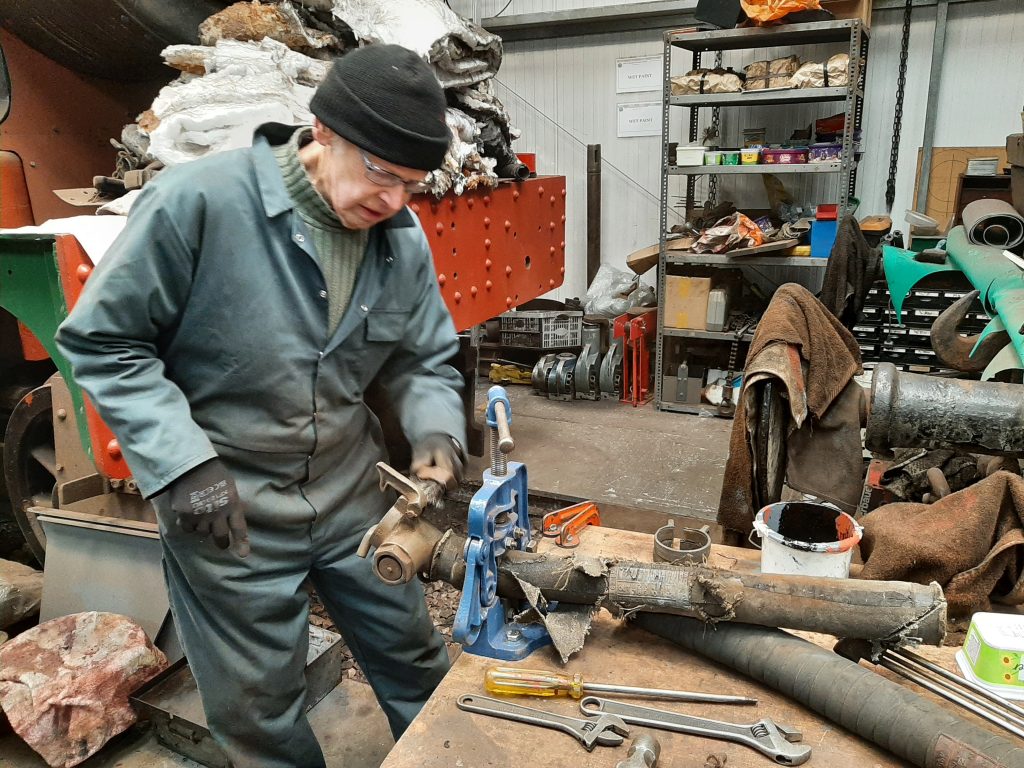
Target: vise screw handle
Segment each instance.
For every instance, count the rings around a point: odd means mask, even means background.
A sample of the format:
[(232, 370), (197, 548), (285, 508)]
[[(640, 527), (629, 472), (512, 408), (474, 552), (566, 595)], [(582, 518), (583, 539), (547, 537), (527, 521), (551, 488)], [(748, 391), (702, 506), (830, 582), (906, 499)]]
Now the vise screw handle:
[(506, 454), (511, 452), (514, 448), (514, 441), (510, 432), (509, 422), (504, 403), (499, 401), (495, 405), (495, 410), (498, 438), (498, 447), (501, 452)]
[(514, 449), (514, 441), (511, 435), (510, 426), (512, 419), (510, 402), (506, 391), (503, 387), (495, 385), (488, 390), (488, 404), (486, 414), (486, 420), (488, 427), (497, 432), (496, 444), (501, 453), (508, 454)]

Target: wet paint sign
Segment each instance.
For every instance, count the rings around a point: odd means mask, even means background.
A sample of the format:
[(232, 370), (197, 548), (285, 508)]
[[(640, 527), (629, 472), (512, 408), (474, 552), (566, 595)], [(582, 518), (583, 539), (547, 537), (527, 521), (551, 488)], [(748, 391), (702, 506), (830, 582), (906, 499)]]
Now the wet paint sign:
[(617, 105), (617, 134), (618, 138), (649, 136), (660, 136), (662, 131), (662, 101), (647, 101), (621, 104)]
[(626, 93), (661, 90), (662, 86), (662, 69), (663, 59), (661, 55), (623, 58), (616, 59), (616, 93)]

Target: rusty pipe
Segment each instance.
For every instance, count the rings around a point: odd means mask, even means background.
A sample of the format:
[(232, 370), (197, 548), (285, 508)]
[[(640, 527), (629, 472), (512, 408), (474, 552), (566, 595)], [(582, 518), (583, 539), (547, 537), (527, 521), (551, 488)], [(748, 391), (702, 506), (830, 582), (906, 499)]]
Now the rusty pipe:
[(953, 766), (985, 766), (989, 768), (1024, 768), (1024, 753), (1018, 740), (1006, 738), (960, 717), (949, 709), (842, 656), (819, 647), (806, 640), (778, 630), (731, 623), (710, 631), (699, 623), (679, 617), (644, 615), (637, 617), (638, 626), (760, 682), (870, 742), (921, 768), (949, 768)]
[[(560, 557), (510, 549), (498, 563), (497, 596), (513, 599), (525, 599), (523, 583), (535, 586), (548, 602), (604, 607), (618, 617), (639, 611), (694, 616), (709, 622), (732, 621), (826, 633), (846, 637), (894, 643), (909, 635), (929, 644), (940, 643), (946, 632), (946, 603), (940, 586), (892, 582), (739, 573), (700, 565), (686, 566), (664, 563), (608, 562), (600, 558)], [(421, 518), (404, 518), (393, 508), (365, 539), (359, 553), (364, 556), (374, 546), (374, 573), (387, 584), (406, 583), (417, 575), (428, 581), (440, 580), (461, 588), (465, 578), (466, 537), (449, 530), (442, 532)]]
[[(930, 644), (940, 643), (946, 631), (946, 604), (940, 586), (892, 582), (742, 573), (704, 566), (624, 561), (607, 562), (599, 558), (558, 557), (517, 551), (509, 551), (498, 563), (497, 595), (507, 598), (524, 599), (523, 582), (537, 587), (547, 601), (604, 607), (618, 617), (638, 612), (666, 613), (700, 618), (710, 623), (730, 621), (819, 632), (840, 636), (892, 642), (907, 634)], [(465, 538), (448, 531), (434, 552), (426, 578), (462, 587), (465, 571)]]
[(870, 413), (865, 435), (865, 444), (870, 451), (887, 453), (896, 448), (952, 448), (974, 453), (1018, 457), (1024, 457), (1024, 401), (1019, 384), (948, 379), (899, 371), (889, 362), (876, 367), (872, 383)]
[(963, 336), (958, 331), (959, 324), (963, 321), (970, 307), (980, 294), (979, 290), (973, 290), (943, 311), (932, 325), (930, 335), (932, 347), (939, 361), (945, 365), (956, 370), (972, 373), (984, 371), (996, 354), (1010, 342), (1009, 334), (1005, 331), (999, 331), (988, 336), (972, 355), (972, 351), (977, 343), (979, 336)]

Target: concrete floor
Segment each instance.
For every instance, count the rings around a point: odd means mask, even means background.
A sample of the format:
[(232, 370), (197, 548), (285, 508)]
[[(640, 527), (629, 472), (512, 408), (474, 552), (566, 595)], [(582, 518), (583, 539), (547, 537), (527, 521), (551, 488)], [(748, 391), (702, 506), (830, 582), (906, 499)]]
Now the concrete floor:
[[(533, 395), (529, 387), (513, 386), (508, 388), (513, 414), (512, 432), (517, 444), (511, 458), (527, 465), (531, 489), (587, 498), (617, 506), (638, 508), (635, 521), (615, 522), (620, 527), (647, 529), (668, 514), (714, 520), (732, 421), (659, 412), (650, 405), (638, 408), (614, 402), (555, 402)], [(312, 710), (311, 721), (323, 747), (329, 768), (376, 768), (393, 745), (386, 720), (367, 685), (346, 680)], [(160, 746), (149, 729), (141, 724), (107, 745), (100, 753), (80, 765), (84, 768), (194, 768), (198, 765)], [(14, 735), (0, 735), (0, 768), (45, 768), (45, 763)], [(470, 477), (478, 476), (486, 462), (473, 458), (466, 471)], [(480, 382), (480, 392), (486, 392), (486, 382)]]
[[(583, 497), (624, 506), (711, 520), (715, 519), (732, 424), (731, 420), (655, 411), (652, 404), (636, 408), (615, 401), (553, 401), (534, 395), (529, 387), (511, 385), (508, 389), (513, 415), (512, 431), (517, 447), (510, 458), (527, 464), (531, 489)], [(486, 463), (484, 458), (471, 460), (469, 474), (478, 474)]]

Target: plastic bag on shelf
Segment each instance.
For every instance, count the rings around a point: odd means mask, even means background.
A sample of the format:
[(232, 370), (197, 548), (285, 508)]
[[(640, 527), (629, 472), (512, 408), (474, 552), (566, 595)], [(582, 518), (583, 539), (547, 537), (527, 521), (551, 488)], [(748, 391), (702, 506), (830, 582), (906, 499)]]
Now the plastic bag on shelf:
[(607, 265), (601, 265), (587, 292), (584, 305), (584, 315), (614, 318), (637, 306), (653, 306), (656, 302), (654, 290), (640, 281), (639, 276)]
[(818, 0), (741, 0), (741, 6), (746, 15), (752, 20), (760, 23), (776, 21), (793, 12), (812, 10), (822, 10)]
[(722, 219), (713, 226), (705, 231), (693, 246), (693, 251), (697, 253), (723, 253), (740, 248), (754, 247), (763, 244), (766, 240), (764, 234), (757, 224), (744, 214), (737, 212), (730, 216)]

